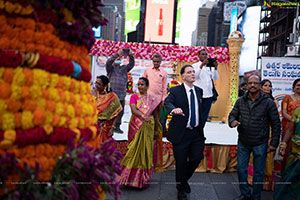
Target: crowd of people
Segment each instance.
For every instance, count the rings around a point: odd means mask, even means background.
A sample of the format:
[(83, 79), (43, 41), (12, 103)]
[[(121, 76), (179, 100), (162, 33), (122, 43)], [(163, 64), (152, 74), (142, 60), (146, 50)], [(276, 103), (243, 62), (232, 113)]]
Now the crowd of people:
[[(170, 89), (167, 94), (167, 72), (161, 67), (162, 57), (156, 53), (152, 58), (153, 67), (147, 68), (137, 82), (138, 93), (131, 95), (129, 103), (132, 115), (129, 123), (128, 134), (128, 148), (126, 154), (121, 162), (122, 172), (118, 179), (120, 185), (139, 188), (148, 187), (151, 182), (151, 178), (154, 171), (161, 171), (162, 161), (162, 134), (165, 129), (165, 120), (161, 114), (163, 109), (172, 116), (166, 138), (172, 143), (176, 167), (175, 177), (179, 200), (187, 200), (187, 194), (191, 192), (189, 181), (195, 170), (203, 158), (205, 139), (203, 130), (213, 101), (213, 91), (214, 85), (213, 80), (218, 80), (218, 62), (209, 60), (205, 48), (198, 52), (199, 62), (192, 65), (186, 65), (182, 67), (180, 73), (183, 83)], [(274, 199), (299, 199), (300, 183), (299, 185), (300, 169), (300, 79), (295, 80), (292, 86), (294, 94), (286, 95), (282, 102), (282, 114), (283, 118), (281, 123), (278, 111), (279, 105), (272, 95), (272, 84), (270, 80), (261, 81), (258, 76), (252, 75), (247, 82), (243, 83), (239, 92), (239, 97), (228, 117), (229, 127), (237, 127), (238, 134), (237, 157), (237, 169), (239, 180), (240, 196), (236, 200), (252, 200), (261, 199), (261, 193), (263, 189), (274, 190), (275, 181), (273, 161), (277, 147), (279, 146), (279, 154), (283, 156), (281, 181), (287, 184), (282, 184), (275, 188)], [(122, 116), (124, 112), (127, 78), (127, 74), (134, 66), (135, 61), (131, 51), (121, 50), (106, 61), (107, 76), (103, 75), (97, 77), (95, 84), (95, 94), (98, 111), (98, 123), (102, 142), (112, 137), (113, 133), (123, 133), (120, 127)], [(121, 61), (123, 56), (129, 56), (129, 64), (123, 66)], [(251, 191), (249, 183), (253, 186)]]

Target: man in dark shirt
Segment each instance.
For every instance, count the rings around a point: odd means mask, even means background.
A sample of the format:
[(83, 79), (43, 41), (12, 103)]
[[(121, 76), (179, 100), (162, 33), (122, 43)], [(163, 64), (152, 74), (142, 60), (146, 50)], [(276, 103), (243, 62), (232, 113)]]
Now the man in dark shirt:
[(122, 112), (117, 116), (117, 120), (116, 125), (114, 129), (114, 132), (119, 133), (123, 133), (123, 132), (120, 128), (122, 117), (124, 113), (125, 100), (127, 83), (128, 79), (128, 72), (134, 67), (135, 61), (131, 51), (129, 49), (128, 57), (129, 55), (129, 64), (125, 65), (120, 65), (122, 64), (122, 60), (121, 60), (123, 56), (127, 56), (126, 54), (124, 55), (124, 52), (122, 48), (118, 52), (108, 59), (106, 63), (106, 67), (107, 75), (110, 81), (110, 86), (112, 90), (112, 91), (116, 93), (120, 101), (123, 108)]

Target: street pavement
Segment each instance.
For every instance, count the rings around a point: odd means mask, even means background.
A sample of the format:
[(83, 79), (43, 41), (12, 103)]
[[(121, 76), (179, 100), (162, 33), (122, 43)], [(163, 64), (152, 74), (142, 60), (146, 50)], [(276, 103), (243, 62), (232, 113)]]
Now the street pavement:
[[(231, 200), (236, 197), (240, 195), (238, 185), (238, 180), (237, 173), (228, 172), (219, 174), (213, 173), (194, 173), (193, 177), (189, 181), (191, 188), (192, 192), (188, 196), (188, 200)], [(177, 191), (175, 185), (175, 170), (170, 170), (160, 173), (154, 173), (152, 177), (150, 188), (138, 189), (127, 187), (120, 187), (123, 194), (119, 196), (119, 200), (177, 200)], [(272, 200), (273, 192), (263, 190), (261, 200)], [(106, 200), (112, 200), (114, 199), (109, 193), (106, 197)]]

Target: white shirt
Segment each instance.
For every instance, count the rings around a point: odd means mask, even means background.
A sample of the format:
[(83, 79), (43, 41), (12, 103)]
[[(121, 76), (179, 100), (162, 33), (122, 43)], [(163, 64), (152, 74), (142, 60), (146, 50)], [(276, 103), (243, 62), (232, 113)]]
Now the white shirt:
[(212, 88), (213, 90), (212, 79), (216, 81), (219, 77), (218, 71), (213, 67), (209, 67), (203, 66), (202, 70), (201, 68), (200, 70), (201, 61), (197, 62), (192, 65), (196, 72), (195, 75), (195, 81), (194, 85), (198, 86), (199, 87), (203, 90), (203, 98), (208, 98), (213, 96), (213, 95)]
[(188, 97), (189, 109), (189, 114), (190, 112), (189, 116), (188, 121), (186, 128), (191, 127), (190, 123), (191, 117), (191, 97), (190, 99), (191, 94), (190, 89), (192, 89), (194, 94), (195, 100), (195, 122), (196, 120), (195, 126), (196, 128), (199, 124), (199, 107), (196, 93), (194, 85), (192, 88), (191, 88), (184, 83), (183, 82), (186, 91), (187, 99)]

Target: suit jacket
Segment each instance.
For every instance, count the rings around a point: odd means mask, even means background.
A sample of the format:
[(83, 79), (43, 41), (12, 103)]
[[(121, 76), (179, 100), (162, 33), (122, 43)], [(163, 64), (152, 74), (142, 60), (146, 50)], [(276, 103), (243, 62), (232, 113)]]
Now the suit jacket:
[[(170, 89), (170, 92), (168, 96), (165, 101), (165, 106), (170, 114), (172, 110), (176, 108), (180, 108), (182, 109), (185, 116), (177, 115), (173, 115), (168, 129), (167, 139), (174, 144), (179, 144), (181, 141), (184, 135), (188, 121), (189, 115), (189, 104), (185, 88), (183, 84), (178, 86), (177, 86)], [(201, 127), (201, 120), (202, 122), (201, 115), (201, 107), (203, 90), (198, 87), (194, 85), (195, 89), (199, 107), (199, 125), (197, 129), (199, 132), (200, 137), (202, 138), (204, 143), (205, 138), (203, 132), (203, 127)]]

